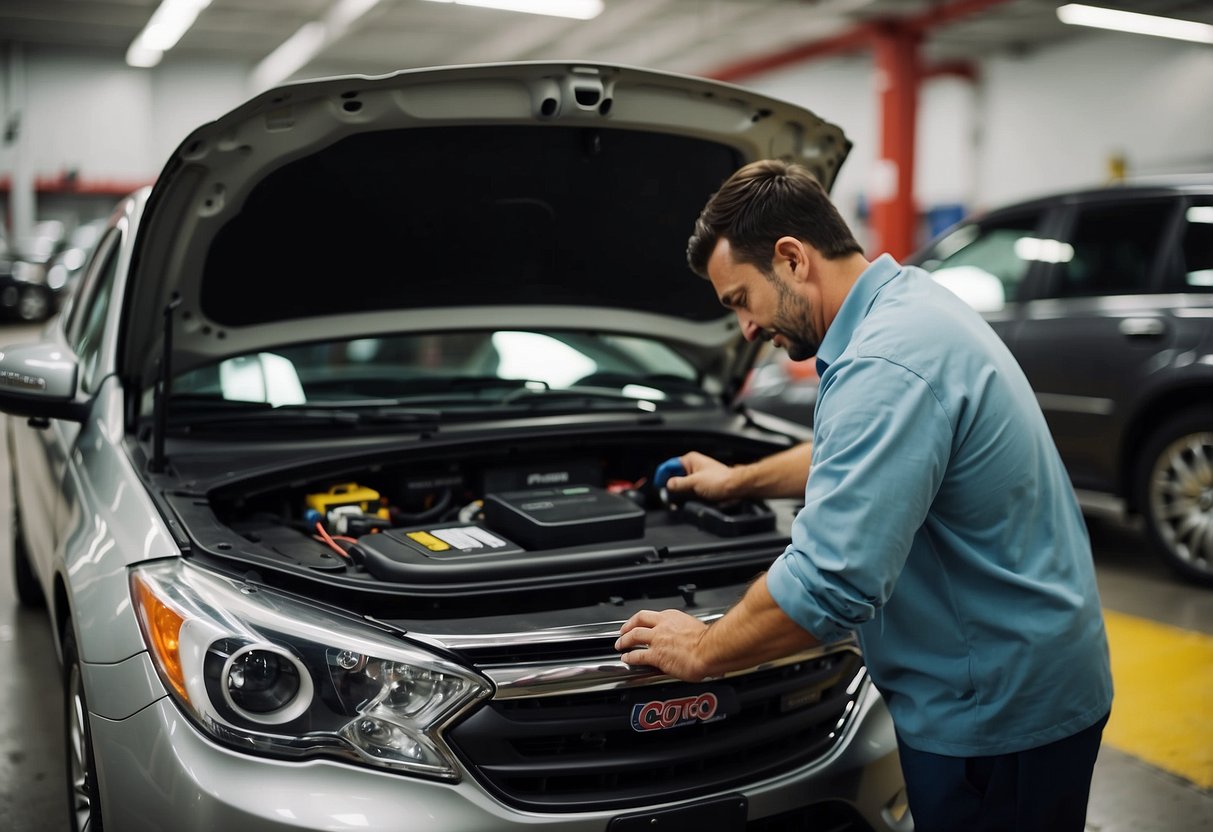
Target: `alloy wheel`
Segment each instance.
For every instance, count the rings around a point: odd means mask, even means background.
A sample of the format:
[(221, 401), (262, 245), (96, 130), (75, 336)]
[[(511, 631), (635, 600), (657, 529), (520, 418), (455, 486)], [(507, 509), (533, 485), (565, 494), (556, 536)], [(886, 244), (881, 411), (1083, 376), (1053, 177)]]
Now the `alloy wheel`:
[(69, 711), (67, 723), (69, 757), (68, 761), (72, 804), (69, 808), (74, 817), (74, 828), (82, 831), (90, 829), (93, 808), (90, 784), (92, 777), (90, 756), (88, 752), (87, 713), (82, 691), (80, 671), (77, 663), (70, 668), (68, 683), (68, 705)]
[(1181, 436), (1166, 446), (1156, 459), (1148, 484), (1149, 506), (1158, 536), (1175, 559), (1195, 572), (1213, 576), (1213, 432), (1196, 432)]

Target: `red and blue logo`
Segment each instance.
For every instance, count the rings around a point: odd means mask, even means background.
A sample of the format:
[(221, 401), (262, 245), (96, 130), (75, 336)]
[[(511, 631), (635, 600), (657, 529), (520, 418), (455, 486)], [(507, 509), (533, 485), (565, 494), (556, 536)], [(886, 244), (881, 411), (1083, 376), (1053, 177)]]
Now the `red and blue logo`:
[(696, 695), (664, 700), (655, 700), (633, 705), (631, 717), (631, 727), (638, 732), (644, 732), (682, 727), (696, 723), (705, 723), (725, 718), (725, 714), (721, 711), (718, 697), (713, 692), (706, 692)]

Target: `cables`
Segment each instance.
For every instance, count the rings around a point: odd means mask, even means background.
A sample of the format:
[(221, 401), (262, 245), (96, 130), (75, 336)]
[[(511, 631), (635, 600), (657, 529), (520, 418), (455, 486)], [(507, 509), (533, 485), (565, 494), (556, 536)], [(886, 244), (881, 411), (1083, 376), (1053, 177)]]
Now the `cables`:
[[(317, 532), (314, 538), (324, 543), (346, 560), (352, 560), (351, 556), (345, 548), (339, 545), (334, 537), (330, 535), (321, 522), (317, 521), (314, 526)], [(344, 537), (340, 537), (341, 540), (354, 542), (352, 538)]]

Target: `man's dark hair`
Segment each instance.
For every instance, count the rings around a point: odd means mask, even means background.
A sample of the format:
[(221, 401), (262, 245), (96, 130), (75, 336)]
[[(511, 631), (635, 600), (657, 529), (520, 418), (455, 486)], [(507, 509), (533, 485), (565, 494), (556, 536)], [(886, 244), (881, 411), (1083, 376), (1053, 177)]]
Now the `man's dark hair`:
[(828, 259), (836, 259), (863, 251), (818, 180), (803, 166), (778, 160), (761, 160), (749, 164), (736, 171), (708, 201), (696, 222), (694, 232), (688, 242), (687, 259), (692, 271), (707, 278), (707, 263), (720, 238), (729, 239), (733, 260), (753, 265), (765, 274), (770, 273), (776, 240), (784, 236), (793, 236), (811, 245)]

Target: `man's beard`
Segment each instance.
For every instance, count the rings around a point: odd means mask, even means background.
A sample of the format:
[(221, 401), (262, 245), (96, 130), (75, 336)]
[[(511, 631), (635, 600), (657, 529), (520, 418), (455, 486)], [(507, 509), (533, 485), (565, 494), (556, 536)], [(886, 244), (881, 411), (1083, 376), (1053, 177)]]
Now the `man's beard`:
[(777, 276), (772, 273), (771, 278), (775, 284), (779, 299), (775, 317), (770, 328), (771, 332), (782, 336), (785, 343), (785, 350), (792, 361), (801, 361), (816, 356), (820, 343), (810, 324), (811, 306), (805, 299), (796, 294)]

